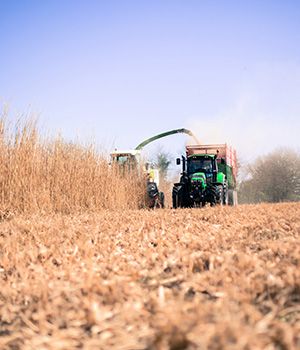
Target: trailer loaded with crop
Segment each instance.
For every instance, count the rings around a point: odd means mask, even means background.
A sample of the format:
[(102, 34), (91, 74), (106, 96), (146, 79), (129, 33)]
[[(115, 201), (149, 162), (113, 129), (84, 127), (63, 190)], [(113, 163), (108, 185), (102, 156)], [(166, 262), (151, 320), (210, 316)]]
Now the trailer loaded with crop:
[(237, 173), (237, 163), (235, 150), (230, 147), (226, 144), (216, 144), (214, 145), (198, 145), (186, 146), (186, 156), (182, 156), (182, 159), (178, 158), (176, 162), (178, 165), (182, 162), (182, 170), (180, 182), (174, 184), (172, 194), (173, 208), (186, 207), (201, 207), (208, 203), (213, 206), (217, 204), (224, 205), (237, 205), (236, 181)]

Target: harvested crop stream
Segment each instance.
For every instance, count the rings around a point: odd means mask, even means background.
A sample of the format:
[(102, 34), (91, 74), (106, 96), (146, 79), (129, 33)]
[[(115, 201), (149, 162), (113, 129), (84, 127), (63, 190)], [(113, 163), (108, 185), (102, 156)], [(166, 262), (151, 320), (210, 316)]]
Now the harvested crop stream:
[(3, 216), (0, 226), (0, 348), (11, 349), (242, 349), (291, 349), (300, 347), (300, 219), (300, 204), (272, 204), (173, 210), (131, 210), (117, 211), (105, 210), (98, 213), (66, 215), (59, 214)]

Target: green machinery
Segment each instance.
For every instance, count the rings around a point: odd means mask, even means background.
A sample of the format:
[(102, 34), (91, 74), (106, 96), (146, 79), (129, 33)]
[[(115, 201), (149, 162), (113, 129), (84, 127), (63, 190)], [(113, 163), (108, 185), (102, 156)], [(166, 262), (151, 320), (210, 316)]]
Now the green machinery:
[(193, 137), (198, 144), (198, 141), (191, 131), (182, 127), (181, 129), (176, 129), (159, 134), (149, 138), (142, 142), (133, 150), (116, 150), (113, 152), (111, 152), (111, 156), (112, 162), (118, 164), (123, 167), (124, 171), (129, 171), (134, 169), (138, 169), (140, 164), (147, 178), (147, 191), (149, 206), (153, 208), (158, 207), (164, 207), (164, 193), (159, 190), (159, 179), (160, 181), (159, 170), (155, 166), (151, 166), (149, 163), (141, 164), (141, 153), (142, 149), (147, 145), (152, 142), (165, 137), (176, 134), (180, 133), (184, 133), (188, 135)]
[(177, 164), (182, 163), (182, 172), (180, 182), (174, 184), (172, 194), (173, 208), (203, 206), (207, 203), (214, 205), (218, 204), (223, 205), (237, 205), (237, 199), (236, 185), (237, 169), (236, 152), (226, 144), (201, 145), (186, 146), (186, 157), (177, 158)]
[(158, 139), (172, 135), (180, 133), (184, 133), (190, 136), (198, 143), (198, 141), (196, 137), (190, 130), (183, 128), (179, 129), (176, 129), (159, 134), (150, 138), (149, 138), (138, 145), (135, 149), (136, 150), (140, 150), (150, 143), (157, 140)]

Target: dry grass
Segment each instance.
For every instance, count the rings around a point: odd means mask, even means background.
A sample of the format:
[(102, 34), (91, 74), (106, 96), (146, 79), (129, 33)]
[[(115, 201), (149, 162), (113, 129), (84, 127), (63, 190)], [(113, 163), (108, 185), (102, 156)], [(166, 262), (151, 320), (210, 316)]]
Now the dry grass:
[(119, 168), (109, 166), (106, 157), (96, 152), (94, 146), (84, 147), (71, 143), (67, 143), (59, 138), (53, 141), (41, 141), (35, 123), (29, 122), (9, 129), (3, 118), (0, 123), (0, 208), (2, 212), (24, 212), (28, 213), (45, 212), (52, 212), (71, 213), (89, 210), (138, 208), (143, 202), (144, 190), (144, 181), (136, 174), (124, 174)]
[(239, 207), (149, 211), (145, 210), (107, 211), (77, 215), (25, 215), (2, 221), (0, 225), (0, 349), (230, 349), (295, 349), (300, 347), (300, 205), (292, 204), (246, 206)]

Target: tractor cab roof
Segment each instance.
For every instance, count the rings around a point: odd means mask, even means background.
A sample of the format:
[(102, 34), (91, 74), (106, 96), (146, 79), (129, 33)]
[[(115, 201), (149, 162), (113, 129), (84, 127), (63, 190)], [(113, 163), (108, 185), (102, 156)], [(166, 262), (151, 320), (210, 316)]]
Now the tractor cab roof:
[(141, 151), (137, 150), (116, 150), (110, 153), (112, 157), (116, 156), (125, 155), (129, 155), (133, 156), (140, 155), (141, 153)]

